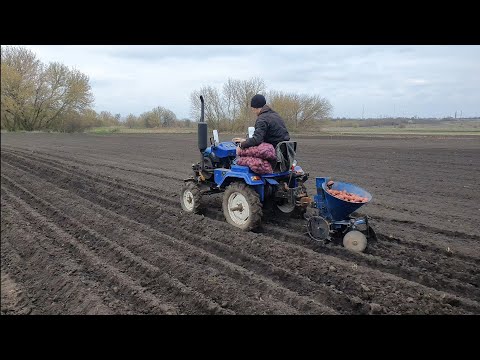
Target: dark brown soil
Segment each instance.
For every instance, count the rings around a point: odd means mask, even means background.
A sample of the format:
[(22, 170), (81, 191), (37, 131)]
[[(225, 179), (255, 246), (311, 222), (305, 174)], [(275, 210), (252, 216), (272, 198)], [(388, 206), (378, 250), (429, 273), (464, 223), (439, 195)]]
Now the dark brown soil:
[(370, 216), (379, 239), (362, 254), (353, 253), (338, 245), (312, 242), (306, 234), (305, 221), (300, 219), (280, 219), (266, 215), (261, 229), (255, 232), (243, 232), (228, 224), (223, 217), (221, 194), (204, 198), (207, 209), (204, 215), (183, 214), (179, 200), (179, 190), (199, 156), (195, 135), (118, 135), (110, 136), (43, 134), (1, 134), (1, 238), (2, 314), (480, 314), (480, 248), (479, 215), (480, 141), (476, 138), (370, 138), (340, 137), (298, 138), (297, 161), (311, 175), (306, 187), (311, 195), (315, 194), (315, 176), (329, 176), (336, 180), (350, 182), (368, 190), (373, 196), (373, 201), (357, 211)]

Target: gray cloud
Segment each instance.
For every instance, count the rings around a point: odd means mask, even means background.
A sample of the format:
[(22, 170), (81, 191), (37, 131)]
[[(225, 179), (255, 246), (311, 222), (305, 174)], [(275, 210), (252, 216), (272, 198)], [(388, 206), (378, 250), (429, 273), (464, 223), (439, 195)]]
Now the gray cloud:
[(215, 86), (219, 89), (228, 78), (245, 80), (256, 76), (264, 79), (268, 89), (319, 95), (330, 100), (334, 108), (333, 116), (346, 117), (360, 116), (365, 106), (365, 116), (395, 115), (416, 116), (451, 116), (458, 109), (466, 116), (480, 115), (480, 46), (421, 46), (415, 45), (389, 46), (342, 46), (328, 45), (248, 46), (173, 45), (165, 46), (126, 45), (118, 46), (78, 46), (36, 46), (29, 46), (43, 62), (57, 61), (78, 69), (89, 76), (95, 97), (95, 110), (100, 111), (105, 110), (124, 115), (130, 113), (139, 114), (159, 105), (169, 108), (181, 117), (189, 117), (190, 93), (205, 85)]

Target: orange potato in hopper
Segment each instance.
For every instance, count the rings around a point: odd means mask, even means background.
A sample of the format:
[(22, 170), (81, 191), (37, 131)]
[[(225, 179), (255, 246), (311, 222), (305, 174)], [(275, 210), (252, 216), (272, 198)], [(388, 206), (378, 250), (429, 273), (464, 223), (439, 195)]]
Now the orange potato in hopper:
[(368, 198), (367, 197), (363, 197), (359, 195), (352, 193), (347, 192), (346, 190), (342, 190), (342, 191), (332, 189), (328, 189), (327, 192), (333, 196), (339, 199), (350, 202), (355, 202), (360, 203), (367, 202)]
[(352, 193), (350, 193), (345, 190), (338, 190), (329, 188), (335, 183), (331, 180), (327, 182), (327, 184), (328, 188), (326, 190), (329, 194), (335, 197), (344, 201), (359, 203), (363, 203), (368, 201), (368, 197), (363, 197), (359, 195)]

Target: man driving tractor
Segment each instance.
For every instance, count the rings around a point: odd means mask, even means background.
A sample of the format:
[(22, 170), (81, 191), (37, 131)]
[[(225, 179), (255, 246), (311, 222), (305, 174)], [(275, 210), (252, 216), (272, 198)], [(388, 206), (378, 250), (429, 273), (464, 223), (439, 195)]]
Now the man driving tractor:
[(254, 146), (259, 146), (262, 142), (269, 143), (275, 148), (279, 142), (290, 140), (290, 136), (284, 121), (277, 112), (272, 109), (266, 104), (266, 100), (264, 96), (260, 94), (256, 94), (251, 100), (251, 109), (257, 116), (254, 133), (252, 137), (247, 139), (243, 138), (235, 138), (231, 140), (240, 145), (236, 148), (239, 155), (240, 149), (245, 149)]

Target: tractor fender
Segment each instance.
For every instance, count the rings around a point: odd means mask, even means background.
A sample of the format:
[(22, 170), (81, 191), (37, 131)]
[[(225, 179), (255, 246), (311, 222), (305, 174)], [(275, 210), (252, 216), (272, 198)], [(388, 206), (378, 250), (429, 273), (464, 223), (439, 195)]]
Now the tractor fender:
[(220, 173), (217, 181), (217, 172), (215, 172), (215, 181), (219, 187), (224, 189), (233, 182), (242, 182), (254, 188), (259, 195), (261, 203), (264, 201), (264, 181), (261, 177), (260, 180), (253, 180), (252, 177), (257, 175), (245, 173), (239, 173), (230, 171), (226, 171), (225, 175)]
[(223, 188), (229, 185), (233, 181), (237, 181), (241, 180), (248, 185), (264, 185), (264, 179), (257, 174), (250, 172), (247, 167), (239, 167), (240, 169), (239, 171), (231, 170), (233, 169), (218, 168), (214, 170), (214, 180), (218, 187)]

